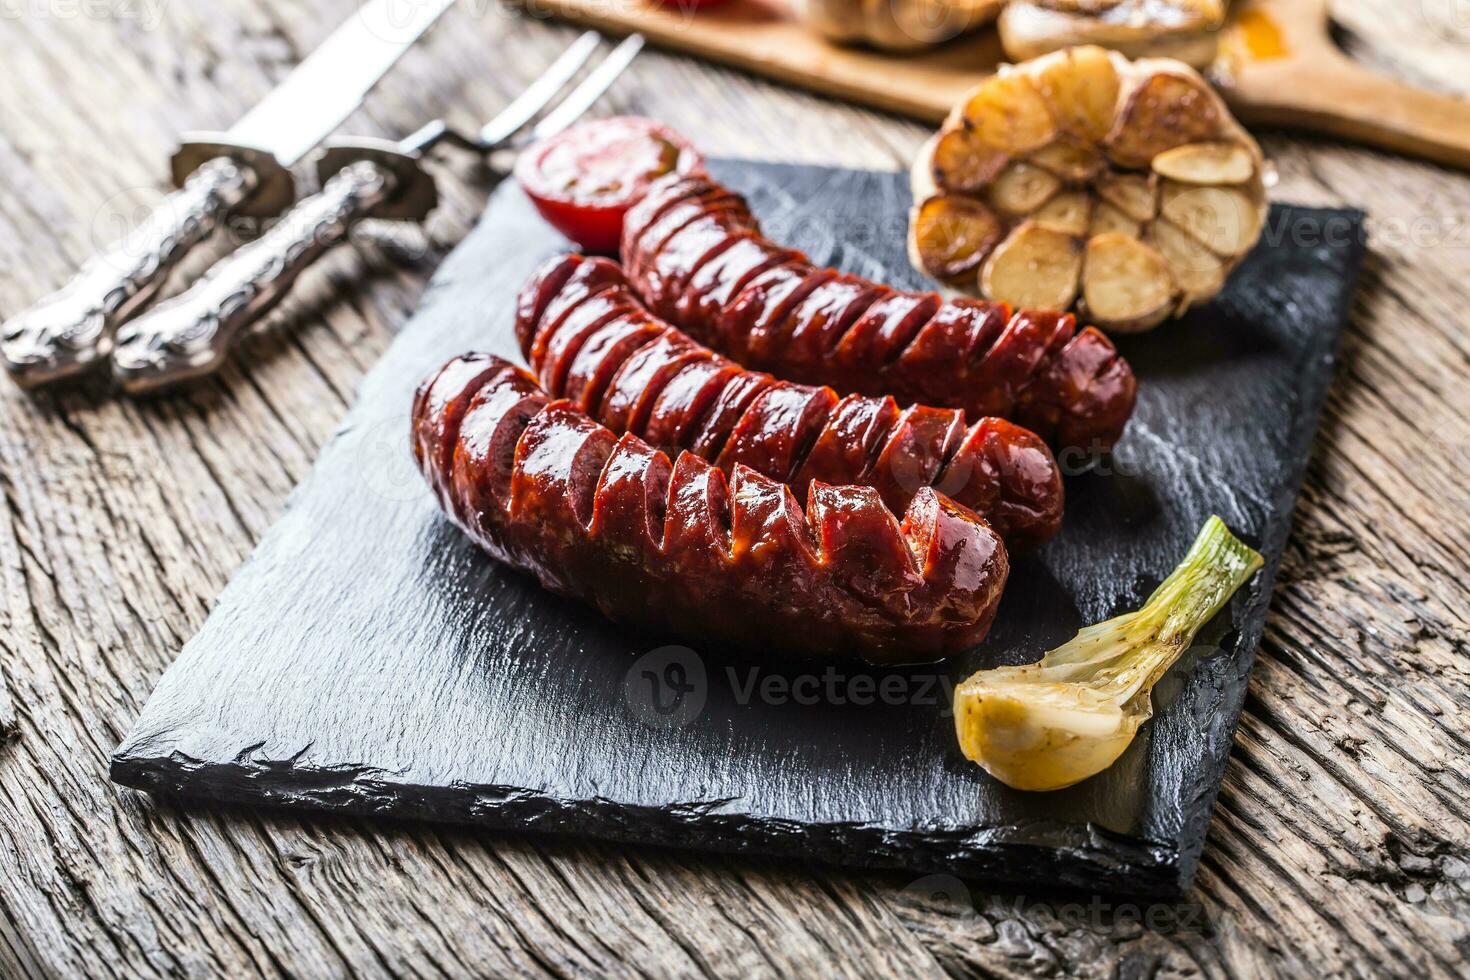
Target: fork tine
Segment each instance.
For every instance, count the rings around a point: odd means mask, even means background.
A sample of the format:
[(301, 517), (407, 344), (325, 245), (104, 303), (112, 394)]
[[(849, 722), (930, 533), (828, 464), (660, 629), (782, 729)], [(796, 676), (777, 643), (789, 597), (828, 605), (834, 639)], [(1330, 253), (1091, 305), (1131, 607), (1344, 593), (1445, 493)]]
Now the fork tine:
[(529, 141), (533, 142), (548, 138), (567, 128), (589, 109), (612, 85), (640, 52), (645, 42), (640, 34), (632, 34), (617, 46), (567, 97), (563, 102), (545, 116), (532, 130)]
[(596, 31), (586, 31), (565, 51), (526, 89), (480, 130), (478, 140), (481, 147), (487, 149), (493, 148), (503, 143), (534, 118), (576, 74), (597, 49), (600, 37)]

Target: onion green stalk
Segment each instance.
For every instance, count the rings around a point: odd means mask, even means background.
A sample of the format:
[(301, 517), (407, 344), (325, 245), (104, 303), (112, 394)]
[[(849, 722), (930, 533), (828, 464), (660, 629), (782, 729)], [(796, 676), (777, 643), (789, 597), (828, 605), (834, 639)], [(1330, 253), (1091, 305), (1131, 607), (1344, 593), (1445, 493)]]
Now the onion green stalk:
[(1083, 629), (1073, 639), (1046, 654), (1037, 664), (981, 670), (956, 688), (954, 698), (956, 729), (962, 752), (1004, 783), (1022, 790), (1053, 790), (1072, 785), (1109, 767), (1133, 741), (1140, 726), (1152, 716), (1151, 689), (1190, 645), (1198, 631), (1264, 563), (1260, 555), (1236, 538), (1218, 517), (1210, 517), (1183, 561), (1138, 610)]

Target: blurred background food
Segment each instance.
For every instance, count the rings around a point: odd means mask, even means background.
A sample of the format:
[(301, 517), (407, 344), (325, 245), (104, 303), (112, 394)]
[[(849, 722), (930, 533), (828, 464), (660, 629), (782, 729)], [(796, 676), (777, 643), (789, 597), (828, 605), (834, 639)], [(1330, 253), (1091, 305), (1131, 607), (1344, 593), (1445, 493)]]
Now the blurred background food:
[(1212, 62), (1218, 49), (1218, 32), (1226, 14), (1226, 0), (967, 0), (791, 0), (796, 16), (827, 39), (846, 44), (862, 44), (890, 51), (913, 51), (936, 45), (997, 21), (1004, 52), (1011, 60), (1020, 61), (1078, 44), (1096, 44), (1114, 49), (1131, 57), (1168, 56), (1202, 69)]
[(1005, 0), (792, 0), (792, 6), (797, 16), (813, 29), (832, 41), (849, 44), (863, 44), (891, 51), (913, 51), (939, 44), (993, 22), (1004, 5)]
[(1015, 0), (1007, 5), (999, 17), (998, 32), (1007, 57), (1019, 62), (1073, 45), (1094, 44), (1114, 49), (1131, 58), (1150, 56), (1170, 57), (1202, 70), (1213, 62), (1218, 50), (1219, 30), (1226, 16), (1226, 0)]

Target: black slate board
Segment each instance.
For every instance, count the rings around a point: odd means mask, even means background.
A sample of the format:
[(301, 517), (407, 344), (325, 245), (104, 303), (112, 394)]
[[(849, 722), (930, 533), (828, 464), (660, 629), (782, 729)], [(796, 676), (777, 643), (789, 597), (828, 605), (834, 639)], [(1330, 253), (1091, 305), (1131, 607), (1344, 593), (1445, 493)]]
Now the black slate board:
[[(1239, 712), (1273, 579), (1362, 252), (1361, 213), (1276, 206), (1264, 240), (1219, 300), (1182, 321), (1122, 344), (1141, 377), (1140, 407), (1117, 455), (1099, 469), (1070, 479), (1064, 532), (1038, 555), (1017, 562), (993, 639), (951, 665), (880, 676), (851, 663), (828, 667), (775, 656), (667, 647), (672, 638), (629, 632), (492, 564), (441, 519), (407, 456), (406, 419), (413, 385), (447, 357), (475, 347), (513, 355), (510, 300), (536, 263), (563, 245), (509, 184), (497, 192), (480, 226), (443, 265), (421, 309), (362, 385), (358, 403), (202, 628), (166, 674), (111, 764), (115, 781), (151, 791), (552, 832), (1136, 893), (1177, 893), (1194, 872)], [(1114, 768), (1062, 793), (1012, 792), (964, 761), (955, 747), (946, 686), (982, 665), (1031, 659), (1081, 626), (1135, 606), (1174, 565), (1211, 512), (1262, 548), (1269, 565), (1156, 690), (1157, 717)], [(727, 161), (715, 165), (718, 176), (747, 193), (770, 234), (839, 267), (903, 285), (923, 286), (903, 256), (907, 187), (903, 175)]]

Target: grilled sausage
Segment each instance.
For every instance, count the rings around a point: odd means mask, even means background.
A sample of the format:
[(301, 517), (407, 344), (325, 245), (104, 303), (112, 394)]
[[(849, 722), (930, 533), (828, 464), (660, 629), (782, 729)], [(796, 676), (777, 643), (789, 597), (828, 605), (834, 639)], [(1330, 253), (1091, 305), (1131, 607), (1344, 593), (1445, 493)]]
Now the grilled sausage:
[(571, 399), (585, 412), (615, 432), (629, 432), (674, 455), (686, 449), (714, 463), (728, 475), (739, 463), (790, 486), (800, 502), (810, 481), (874, 486), (891, 509), (901, 514), (921, 487), (933, 487), (985, 518), (1013, 551), (1043, 543), (1059, 530), (1063, 509), (1062, 480), (1053, 454), (1036, 434), (999, 418), (982, 418), (967, 428), (961, 411), (916, 405), (901, 410), (891, 397), (839, 396), (830, 388), (798, 385), (744, 369), (648, 313), (630, 290), (623, 271), (611, 261), (569, 255), (549, 260), (525, 286), (517, 302), (516, 331), (520, 346), (544, 388), (552, 395)]
[(731, 477), (690, 453), (675, 461), (628, 433), (620, 438), (565, 400), (551, 400), (528, 373), (491, 355), (471, 354), (452, 360), (421, 385), (413, 402), (412, 451), (446, 514), (497, 560), (536, 576), (546, 588), (585, 600), (616, 621), (732, 643), (769, 645), (814, 654), (857, 654), (877, 663), (902, 663), (936, 659), (980, 642), (991, 624), (1009, 570), (1005, 547), (983, 520), (929, 488), (918, 493), (900, 522), (871, 488), (813, 484), (804, 511), (784, 486), (740, 465)]
[(743, 364), (801, 382), (830, 385), (839, 391), (894, 395), (903, 405), (919, 402), (962, 409), (970, 419), (999, 415), (1034, 431), (1056, 446), (1107, 451), (1120, 437), (1135, 403), (1136, 383), (1131, 369), (1106, 336), (1092, 327), (1078, 331), (1074, 316), (1058, 312), (1011, 311), (1005, 304), (896, 290), (858, 277), (816, 267), (802, 254), (765, 240), (743, 199), (703, 174), (662, 178), (626, 216), (621, 255), (633, 288), (654, 313), (682, 327), (688, 334)]

